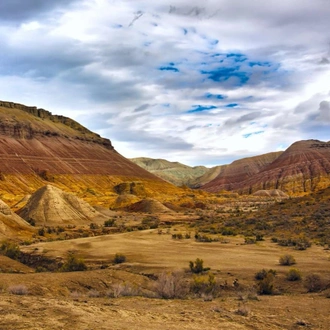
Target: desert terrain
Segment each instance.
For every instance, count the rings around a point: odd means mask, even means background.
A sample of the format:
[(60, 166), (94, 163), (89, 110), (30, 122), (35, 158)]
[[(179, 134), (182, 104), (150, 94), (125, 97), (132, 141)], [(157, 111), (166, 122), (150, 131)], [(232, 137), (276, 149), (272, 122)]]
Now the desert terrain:
[[(329, 142), (310, 140), (297, 142), (285, 151), (247, 158), (208, 170), (201, 167), (192, 168), (176, 162), (142, 159), (153, 165), (150, 173), (119, 154), (113, 147), (110, 140), (104, 139), (69, 118), (52, 115), (49, 111), (9, 102), (0, 103), (0, 329), (206, 329), (330, 329), (330, 187)], [(165, 170), (165, 181), (154, 174)]]
[[(330, 307), (329, 290), (324, 288), (317, 292), (309, 292), (304, 285), (304, 279), (308, 274), (317, 273), (328, 283), (330, 279), (329, 273), (330, 251), (319, 245), (313, 245), (305, 251), (299, 251), (275, 244), (268, 238), (256, 244), (245, 244), (244, 238), (239, 236), (221, 237), (220, 241), (210, 242), (198, 242), (192, 237), (180, 240), (172, 239), (175, 233), (187, 233), (190, 229), (183, 217), (181, 222), (161, 228), (141, 230), (93, 237), (34, 243), (26, 246), (21, 246), (21, 251), (33, 255), (41, 255), (52, 260), (64, 260), (69, 253), (76, 253), (87, 266), (87, 270), (71, 272), (54, 271), (36, 272), (33, 267), (25, 266), (18, 262), (2, 256), (2, 265), (7, 265), (0, 275), (1, 290), (0, 321), (1, 329), (102, 329), (198, 329), (202, 327), (210, 329), (297, 329), (305, 327), (316, 329), (328, 329), (330, 320), (328, 312)], [(196, 292), (180, 298), (171, 298), (165, 299), (159, 295), (159, 278), (165, 273), (169, 275), (178, 271), (187, 285), (193, 285), (197, 277), (206, 278), (212, 272), (218, 285), (216, 292), (210, 293)], [(258, 285), (254, 275), (262, 269), (272, 269), (276, 271), (274, 282), (274, 292), (270, 295), (258, 294)], [(295, 267), (301, 271), (302, 280), (291, 282), (286, 279), (286, 274), (291, 267), (280, 265), (279, 258), (288, 254), (293, 256), (296, 262)], [(189, 268), (189, 261), (193, 261), (199, 257), (209, 269), (200, 274), (192, 274)], [(116, 254), (123, 254), (126, 258), (125, 262), (117, 263), (113, 261)]]

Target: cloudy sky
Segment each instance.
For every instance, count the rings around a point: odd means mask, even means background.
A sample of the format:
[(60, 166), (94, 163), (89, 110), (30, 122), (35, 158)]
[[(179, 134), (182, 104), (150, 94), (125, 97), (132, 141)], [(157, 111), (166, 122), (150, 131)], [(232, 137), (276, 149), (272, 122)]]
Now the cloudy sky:
[(326, 141), (330, 140), (330, 0), (250, 0), (172, 0), (0, 0), (0, 99), (39, 107), (75, 119), (90, 129), (111, 140), (116, 150), (128, 158), (141, 156), (179, 161), (189, 165), (216, 165), (229, 163), (236, 159), (284, 149), (297, 140), (314, 138)]

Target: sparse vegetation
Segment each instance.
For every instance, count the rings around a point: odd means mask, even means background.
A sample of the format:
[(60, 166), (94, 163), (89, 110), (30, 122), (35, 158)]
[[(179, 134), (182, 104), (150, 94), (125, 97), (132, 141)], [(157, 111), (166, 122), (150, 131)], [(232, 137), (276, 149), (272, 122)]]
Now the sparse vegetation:
[(8, 292), (15, 295), (26, 295), (28, 294), (28, 290), (26, 286), (22, 284), (17, 284), (19, 285), (13, 285), (8, 287)]
[(183, 273), (179, 272), (173, 272), (169, 273), (163, 272), (159, 276), (156, 282), (156, 291), (159, 297), (166, 299), (172, 299), (177, 298), (181, 299), (186, 297), (188, 293), (188, 287), (184, 277)]
[(71, 252), (72, 253), (68, 253), (67, 259), (60, 269), (60, 271), (66, 272), (83, 271), (87, 269), (87, 267), (83, 259), (78, 257), (77, 256), (75, 253)]
[(279, 261), (280, 265), (287, 266), (289, 266), (295, 264), (296, 262), (295, 258), (291, 255), (286, 254), (286, 255), (281, 256), (279, 259)]
[(274, 280), (276, 275), (276, 271), (272, 269), (267, 270), (263, 269), (262, 270), (258, 272), (255, 274), (255, 278), (257, 281), (258, 293), (260, 294), (269, 295), (273, 294), (274, 290)]
[(288, 272), (286, 276), (286, 277), (288, 281), (300, 281), (302, 277), (301, 274), (301, 273), (298, 269), (294, 268), (291, 268)]
[(255, 279), (258, 280), (264, 280), (262, 279), (266, 278), (267, 274), (272, 274), (270, 275), (276, 276), (277, 273), (276, 270), (271, 269), (267, 270), (265, 269), (263, 269), (259, 271), (255, 274)]
[(1, 244), (0, 248), (0, 252), (4, 255), (12, 259), (13, 259), (17, 260), (20, 256), (20, 254), (21, 254), (19, 245), (12, 241), (3, 241)]
[(248, 316), (250, 312), (250, 308), (244, 304), (239, 304), (239, 305), (236, 311), (236, 314), (243, 316)]
[(116, 220), (114, 219), (109, 219), (105, 221), (104, 222), (104, 227), (114, 227), (116, 223)]
[(207, 276), (203, 275), (195, 275), (193, 278), (191, 285), (191, 291), (195, 294), (199, 296), (203, 296), (214, 297), (218, 295), (219, 293), (219, 287), (217, 284), (214, 274), (210, 273)]
[(126, 256), (120, 253), (116, 253), (114, 257), (113, 262), (116, 264), (120, 264), (126, 262)]
[(202, 271), (207, 271), (211, 268), (204, 268), (203, 265), (203, 260), (198, 258), (196, 258), (195, 262), (191, 261), (189, 263), (189, 267), (192, 273), (198, 274), (204, 272)]
[(308, 291), (309, 292), (318, 292), (324, 289), (324, 282), (320, 275), (316, 274), (312, 273), (314, 274), (308, 274), (305, 278), (304, 282), (304, 286)]

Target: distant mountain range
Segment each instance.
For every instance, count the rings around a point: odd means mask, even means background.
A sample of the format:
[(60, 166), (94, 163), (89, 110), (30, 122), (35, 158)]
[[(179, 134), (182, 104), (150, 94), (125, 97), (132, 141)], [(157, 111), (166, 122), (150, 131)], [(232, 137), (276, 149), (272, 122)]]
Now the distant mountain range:
[(144, 169), (173, 184), (177, 186), (187, 185), (188, 186), (194, 186), (196, 183), (196, 179), (202, 176), (210, 170), (207, 167), (203, 166), (190, 167), (190, 166), (182, 164), (178, 162), (171, 162), (164, 159), (155, 159), (149, 158), (142, 157), (138, 158), (134, 158), (130, 159), (130, 160)]
[[(137, 158), (131, 160), (135, 163), (154, 174), (174, 184), (187, 185), (194, 188), (199, 188), (206, 191), (214, 193), (225, 191), (233, 191), (245, 194), (251, 194), (261, 190), (270, 190), (274, 189), (281, 190), (290, 194), (301, 194), (326, 188), (330, 185), (330, 142), (324, 142), (316, 140), (305, 140), (296, 142), (283, 152), (272, 152), (258, 156), (240, 159), (235, 161), (230, 164), (217, 166), (210, 169), (203, 167), (191, 167), (176, 162), (172, 163), (162, 159)], [(201, 177), (197, 174), (204, 171)]]

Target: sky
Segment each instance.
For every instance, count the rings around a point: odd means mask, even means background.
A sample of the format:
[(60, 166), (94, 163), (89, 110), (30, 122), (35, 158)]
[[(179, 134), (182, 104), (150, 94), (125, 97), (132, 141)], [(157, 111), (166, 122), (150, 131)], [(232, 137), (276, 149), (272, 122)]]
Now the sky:
[(212, 166), (230, 163), (237, 159), (285, 149), (296, 141), (308, 139), (330, 141), (330, 0), (292, 0), (288, 1), (238, 0), (156, 0), (0, 0), (0, 100), (10, 101), (49, 110), (53, 113), (73, 118), (91, 130), (110, 140), (117, 151), (127, 158), (138, 157), (161, 158), (194, 166), (199, 165)]

